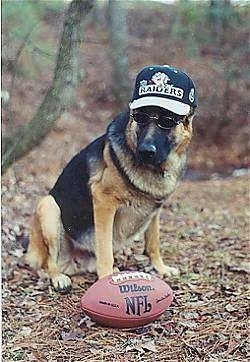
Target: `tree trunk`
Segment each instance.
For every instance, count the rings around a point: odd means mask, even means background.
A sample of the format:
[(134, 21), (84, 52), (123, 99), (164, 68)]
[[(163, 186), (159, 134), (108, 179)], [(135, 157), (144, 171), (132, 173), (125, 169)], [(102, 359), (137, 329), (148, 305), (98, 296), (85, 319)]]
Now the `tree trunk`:
[(126, 14), (127, 16), (126, 2), (117, 0), (109, 0), (108, 5), (108, 27), (109, 33), (110, 53), (112, 69), (112, 81), (111, 86), (113, 95), (119, 107), (123, 107), (128, 104), (130, 95), (129, 74), (127, 52), (127, 37)]
[(29, 123), (19, 129), (12, 135), (3, 138), (2, 169), (3, 172), (16, 160), (24, 155), (35, 146), (38, 145), (51, 129), (64, 110), (71, 104), (78, 79), (78, 52), (80, 47), (82, 34), (81, 27), (83, 20), (94, 5), (94, 0), (73, 0), (70, 4), (66, 15), (58, 53), (56, 66), (54, 72), (53, 82), (37, 112)]
[(209, 17), (211, 24), (211, 32), (213, 41), (217, 41), (218, 42), (223, 46), (226, 30), (227, 32), (228, 25), (230, 20), (231, 6), (231, 1), (229, 0), (210, 0), (210, 6)]

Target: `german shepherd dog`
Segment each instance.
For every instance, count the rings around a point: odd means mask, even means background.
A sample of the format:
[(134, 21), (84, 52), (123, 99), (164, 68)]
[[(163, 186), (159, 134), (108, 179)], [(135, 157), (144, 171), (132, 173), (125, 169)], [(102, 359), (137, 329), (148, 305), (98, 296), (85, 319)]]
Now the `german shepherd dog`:
[(135, 240), (138, 235), (145, 235), (145, 252), (150, 258), (152, 264), (158, 273), (170, 276), (178, 273), (178, 269), (165, 265), (160, 254), (159, 217), (162, 206), (167, 197), (174, 191), (185, 168), (187, 147), (192, 135), (192, 121), (194, 114), (194, 108), (185, 116), (179, 116), (163, 108), (154, 106), (145, 106), (132, 111), (127, 110), (116, 117), (109, 125), (105, 134), (91, 143), (81, 151), (68, 163), (49, 194), (39, 201), (34, 217), (26, 257), (27, 264), (36, 269), (44, 268), (47, 272), (56, 291), (68, 292), (72, 286), (70, 276), (86, 271), (92, 272), (96, 271), (99, 278), (113, 273), (114, 256), (112, 251), (119, 251), (126, 242)]

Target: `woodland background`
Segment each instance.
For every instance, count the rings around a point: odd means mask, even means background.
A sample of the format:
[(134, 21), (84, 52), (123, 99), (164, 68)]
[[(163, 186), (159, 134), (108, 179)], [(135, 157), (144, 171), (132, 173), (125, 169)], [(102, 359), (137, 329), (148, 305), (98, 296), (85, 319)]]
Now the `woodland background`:
[[(78, 119), (79, 126), (90, 124), (103, 130), (112, 117), (127, 105), (130, 98), (135, 76), (139, 69), (148, 64), (170, 64), (183, 69), (191, 75), (197, 86), (199, 98), (198, 112), (195, 123), (195, 135), (190, 160), (190, 166), (217, 169), (243, 167), (247, 166), (248, 138), (247, 108), (249, 97), (249, 75), (247, 66), (249, 59), (248, 39), (249, 35), (249, 2), (240, 2), (232, 3), (228, 0), (217, 1), (177, 1), (169, 5), (148, 1), (114, 1), (113, 9), (108, 2), (97, 2), (84, 21), (80, 49), (78, 56), (79, 67), (77, 76), (78, 82), (77, 90), (71, 110)], [(19, 126), (28, 123), (40, 105), (52, 81), (64, 16), (64, 11), (68, 4), (62, 1), (11, 1), (3, 1), (2, 69), (3, 135), (8, 135)], [(90, 121), (87, 113), (94, 109), (97, 113)], [(122, 26), (125, 17), (128, 25)]]

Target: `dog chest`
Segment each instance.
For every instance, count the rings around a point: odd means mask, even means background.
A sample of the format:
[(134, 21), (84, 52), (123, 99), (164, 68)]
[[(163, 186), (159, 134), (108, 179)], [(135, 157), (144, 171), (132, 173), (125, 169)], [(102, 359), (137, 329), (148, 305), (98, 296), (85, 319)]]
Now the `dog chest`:
[(152, 219), (156, 214), (158, 210), (155, 206), (150, 203), (138, 204), (133, 203), (129, 206), (123, 206), (118, 209), (116, 213), (114, 221), (113, 236), (114, 242), (119, 244), (126, 241), (130, 239), (134, 239), (134, 237), (143, 233), (147, 228), (149, 224)]

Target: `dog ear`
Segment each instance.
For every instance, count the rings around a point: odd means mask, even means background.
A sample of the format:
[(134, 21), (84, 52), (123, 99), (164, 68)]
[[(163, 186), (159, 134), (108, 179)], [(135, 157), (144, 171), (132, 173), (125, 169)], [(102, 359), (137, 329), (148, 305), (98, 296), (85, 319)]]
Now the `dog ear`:
[(189, 114), (184, 117), (183, 124), (187, 126), (190, 124), (192, 124), (192, 121), (195, 115), (195, 109), (196, 108), (192, 107), (189, 113)]
[(189, 118), (193, 119), (194, 115), (195, 117), (196, 107), (191, 107), (189, 114), (188, 113), (188, 118)]

